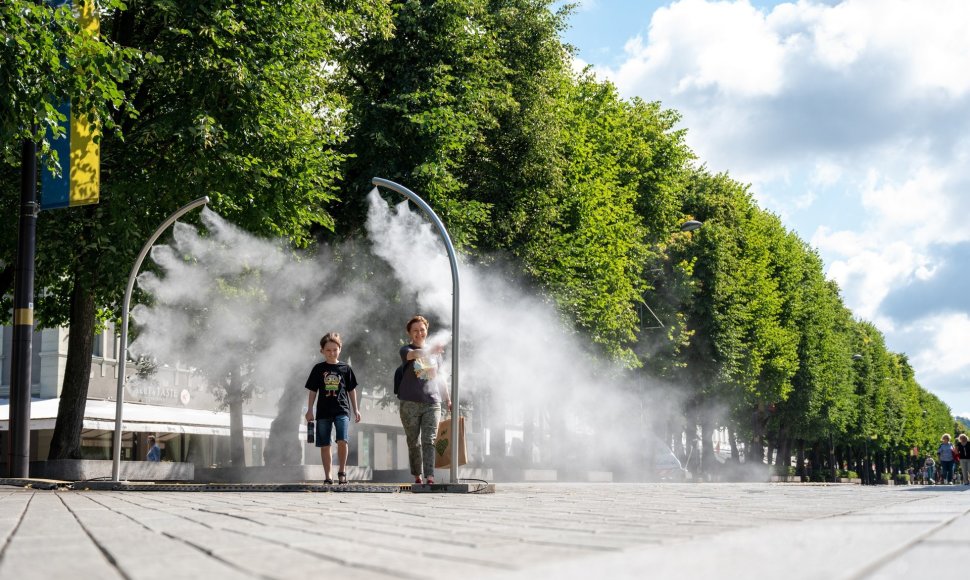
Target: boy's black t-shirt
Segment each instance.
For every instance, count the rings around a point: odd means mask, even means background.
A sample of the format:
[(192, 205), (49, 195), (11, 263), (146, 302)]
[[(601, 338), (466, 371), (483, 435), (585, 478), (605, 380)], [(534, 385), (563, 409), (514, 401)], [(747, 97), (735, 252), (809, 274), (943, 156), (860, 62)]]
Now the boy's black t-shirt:
[(311, 371), (304, 388), (317, 392), (316, 403), (316, 417), (331, 419), (340, 415), (348, 415), (352, 412), (348, 393), (358, 386), (357, 380), (352, 369), (348, 364), (341, 362), (332, 365), (326, 361), (316, 364)]

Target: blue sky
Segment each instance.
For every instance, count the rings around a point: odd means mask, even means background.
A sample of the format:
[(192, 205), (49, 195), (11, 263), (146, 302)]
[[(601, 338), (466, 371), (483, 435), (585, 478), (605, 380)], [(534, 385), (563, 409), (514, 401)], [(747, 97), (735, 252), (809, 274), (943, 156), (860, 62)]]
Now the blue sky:
[(823, 256), (828, 276), (840, 283), (846, 303), (857, 316), (873, 322), (885, 333), (889, 349), (908, 354), (921, 384), (944, 400), (958, 414), (970, 416), (970, 276), (966, 271), (970, 249), (970, 119), (970, 3), (965, 0), (865, 0), (774, 2), (686, 0), (667, 2), (648, 0), (583, 0), (572, 16), (563, 40), (578, 48), (576, 67), (592, 65), (598, 76), (612, 80), (624, 97), (638, 96), (681, 112), (688, 143), (709, 168), (750, 184), (760, 206), (776, 214)]

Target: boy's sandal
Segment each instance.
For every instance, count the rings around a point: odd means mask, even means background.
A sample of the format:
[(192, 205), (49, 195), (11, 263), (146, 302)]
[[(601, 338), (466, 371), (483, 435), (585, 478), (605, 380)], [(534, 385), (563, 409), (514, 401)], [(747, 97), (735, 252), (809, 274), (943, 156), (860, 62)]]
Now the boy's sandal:
[(346, 473), (342, 472), (338, 472), (338, 484), (347, 484), (348, 482), (346, 475)]
[(332, 485), (334, 483), (333, 480), (328, 478), (324, 480), (324, 484), (328, 485)]

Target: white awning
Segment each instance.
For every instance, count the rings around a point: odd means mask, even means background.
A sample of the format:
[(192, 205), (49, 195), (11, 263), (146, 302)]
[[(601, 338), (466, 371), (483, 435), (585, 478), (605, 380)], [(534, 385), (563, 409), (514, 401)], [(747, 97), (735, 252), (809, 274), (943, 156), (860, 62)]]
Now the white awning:
[[(228, 412), (132, 403), (123, 403), (123, 432), (141, 432), (229, 436), (230, 421)], [(112, 401), (88, 399), (86, 403), (83, 424), (83, 429), (114, 431), (116, 403)], [(47, 399), (31, 401), (30, 422), (31, 430), (41, 430), (54, 429), (60, 399)], [(256, 438), (268, 438), (272, 417), (243, 414), (243, 432), (245, 437)], [(9, 400), (0, 402), (0, 431), (9, 431)]]

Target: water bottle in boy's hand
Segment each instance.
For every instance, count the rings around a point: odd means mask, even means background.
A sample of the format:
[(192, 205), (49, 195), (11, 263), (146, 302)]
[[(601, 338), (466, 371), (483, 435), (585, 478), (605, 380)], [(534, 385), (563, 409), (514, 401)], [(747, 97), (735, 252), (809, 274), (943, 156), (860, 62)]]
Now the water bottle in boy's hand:
[(315, 428), (314, 421), (307, 421), (307, 433), (306, 437), (307, 443), (314, 443)]

